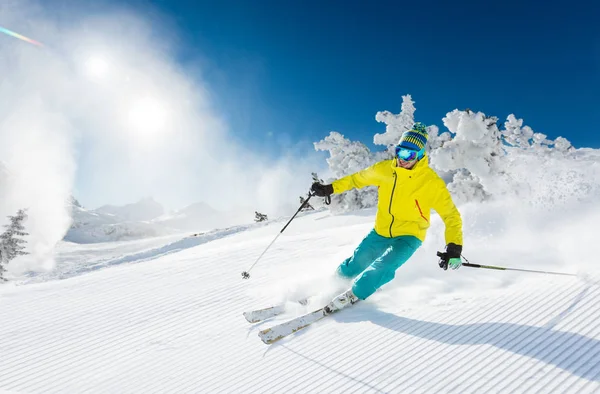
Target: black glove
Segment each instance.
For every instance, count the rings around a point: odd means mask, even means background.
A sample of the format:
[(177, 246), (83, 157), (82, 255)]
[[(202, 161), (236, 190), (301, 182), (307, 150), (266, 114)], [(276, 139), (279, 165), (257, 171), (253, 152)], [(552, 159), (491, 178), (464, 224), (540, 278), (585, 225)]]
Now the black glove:
[(334, 193), (333, 187), (331, 184), (325, 185), (320, 184), (322, 183), (316, 182), (311, 185), (311, 190), (314, 194), (315, 195), (319, 197), (327, 197)]
[[(439, 265), (441, 269), (447, 270), (450, 259), (459, 259), (460, 261), (462, 250), (462, 245), (458, 245), (453, 243), (449, 243), (446, 247), (446, 253), (437, 252), (437, 256), (440, 257)], [(457, 265), (460, 266), (460, 264)], [(455, 269), (459, 267), (454, 268)]]

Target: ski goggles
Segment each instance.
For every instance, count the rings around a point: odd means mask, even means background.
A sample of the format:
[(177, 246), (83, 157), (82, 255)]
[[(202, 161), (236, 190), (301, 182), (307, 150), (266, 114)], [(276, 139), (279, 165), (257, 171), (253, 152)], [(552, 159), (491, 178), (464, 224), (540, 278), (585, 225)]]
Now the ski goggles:
[(403, 148), (399, 146), (397, 146), (395, 151), (396, 153), (396, 157), (403, 161), (408, 161), (408, 162), (416, 160), (419, 152), (411, 149)]

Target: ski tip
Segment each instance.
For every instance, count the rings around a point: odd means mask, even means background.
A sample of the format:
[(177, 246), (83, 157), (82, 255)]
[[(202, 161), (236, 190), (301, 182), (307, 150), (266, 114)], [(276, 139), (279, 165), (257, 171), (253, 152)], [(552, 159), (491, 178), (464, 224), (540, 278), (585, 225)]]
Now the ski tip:
[(260, 331), (259, 334), (258, 334), (263, 343), (270, 345), (284, 337), (282, 335), (278, 336), (273, 336), (271, 328)]

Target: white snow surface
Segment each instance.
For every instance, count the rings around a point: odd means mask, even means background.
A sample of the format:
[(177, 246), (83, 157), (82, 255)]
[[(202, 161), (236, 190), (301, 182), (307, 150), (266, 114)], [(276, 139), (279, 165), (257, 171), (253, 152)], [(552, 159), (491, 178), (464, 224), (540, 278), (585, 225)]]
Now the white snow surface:
[[(345, 284), (331, 277), (337, 265), (349, 255), (372, 226), (375, 211), (366, 210), (335, 216), (326, 211), (303, 214), (296, 218), (253, 269), (249, 280), (242, 280), (240, 273), (248, 268), (285, 225), (285, 220), (235, 227), (191, 237), (172, 236), (125, 242), (81, 245), (64, 242), (60, 247), (55, 272), (0, 286), (0, 391), (36, 393), (68, 392), (137, 393), (195, 392), (200, 393), (430, 393), (441, 392), (464, 393), (591, 393), (600, 391), (600, 317), (597, 261), (593, 256), (595, 226), (600, 216), (597, 205), (562, 207), (559, 213), (515, 205), (466, 205), (461, 208), (465, 225), (465, 256), (473, 263), (579, 273), (574, 277), (485, 270), (464, 267), (457, 271), (440, 271), (434, 252), (443, 246), (443, 225), (436, 216), (424, 246), (397, 273), (396, 278), (369, 299), (267, 347), (257, 336), (259, 330), (320, 306)], [(250, 325), (243, 319), (242, 312), (311, 294), (316, 296), (306, 308), (289, 302), (289, 313), (265, 322)]]

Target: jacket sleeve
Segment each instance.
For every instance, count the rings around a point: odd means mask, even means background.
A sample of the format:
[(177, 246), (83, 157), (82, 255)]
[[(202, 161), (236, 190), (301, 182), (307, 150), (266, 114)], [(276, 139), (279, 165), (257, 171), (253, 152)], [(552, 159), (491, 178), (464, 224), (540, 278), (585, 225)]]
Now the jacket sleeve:
[(447, 188), (443, 180), (439, 179), (440, 184), (433, 208), (441, 217), (445, 225), (445, 238), (446, 244), (453, 243), (459, 245), (463, 245), (462, 220), (459, 212), (455, 205)]
[(334, 193), (338, 194), (356, 188), (362, 188), (366, 186), (379, 186), (379, 180), (381, 177), (380, 173), (382, 162), (373, 165), (365, 169), (337, 180), (332, 183), (334, 189)]

